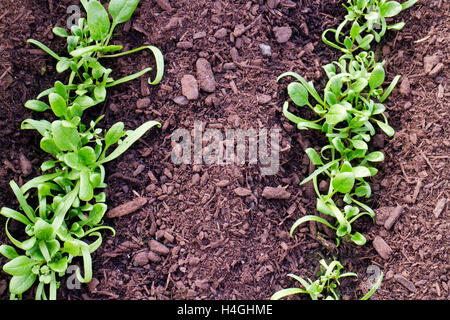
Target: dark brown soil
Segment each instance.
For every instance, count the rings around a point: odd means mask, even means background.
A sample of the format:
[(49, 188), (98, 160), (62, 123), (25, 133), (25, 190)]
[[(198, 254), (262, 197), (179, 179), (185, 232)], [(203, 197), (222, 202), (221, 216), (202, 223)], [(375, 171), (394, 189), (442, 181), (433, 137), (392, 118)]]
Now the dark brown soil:
[[(163, 128), (151, 132), (122, 157), (107, 166), (109, 187), (107, 193), (110, 209), (141, 196), (149, 199), (143, 208), (127, 216), (106, 220), (117, 232), (116, 238), (104, 233), (105, 242), (94, 255), (94, 282), (77, 290), (69, 290), (62, 281), (59, 299), (268, 299), (275, 291), (294, 284), (285, 274), (294, 273), (304, 277), (314, 277), (320, 257), (338, 258), (348, 271), (356, 272), (360, 278), (343, 280), (341, 288), (343, 299), (358, 299), (367, 292), (368, 266), (377, 265), (385, 274), (385, 280), (373, 299), (448, 299), (450, 294), (448, 273), (449, 219), (447, 203), (449, 196), (449, 125), (448, 114), (449, 4), (444, 1), (423, 1), (401, 15), (407, 26), (401, 32), (389, 34), (377, 50), (386, 58), (390, 79), (400, 73), (409, 79), (410, 89), (404, 83), (401, 91), (396, 89), (388, 102), (390, 121), (398, 132), (393, 139), (377, 141), (378, 148), (382, 147), (387, 158), (373, 182), (373, 208), (401, 205), (404, 209), (400, 218), (390, 231), (366, 219), (355, 226), (371, 240), (376, 236), (381, 236), (393, 251), (387, 260), (380, 257), (370, 241), (363, 248), (343, 243), (337, 250), (329, 251), (315, 239), (314, 226), (304, 227), (291, 239), (288, 232), (295, 219), (314, 210), (314, 199), (297, 183), (309, 173), (309, 161), (303, 151), (303, 146), (320, 144), (311, 133), (297, 130), (282, 117), (281, 107), (285, 97), (285, 85), (276, 83), (277, 76), (286, 71), (295, 71), (318, 84), (324, 74), (320, 66), (335, 58), (336, 52), (320, 42), (321, 31), (340, 22), (344, 14), (339, 1), (298, 0), (292, 8), (284, 0), (274, 9), (267, 5), (278, 1), (206, 1), (171, 1), (172, 11), (163, 10), (155, 1), (143, 0), (130, 22), (119, 28), (115, 41), (130, 49), (145, 44), (155, 45), (163, 51), (166, 63), (165, 77), (160, 85), (150, 88), (144, 78), (112, 89), (106, 102), (91, 112), (93, 116), (104, 113), (103, 127), (107, 128), (117, 121), (123, 121), (129, 129), (151, 119), (163, 122)], [(30, 36), (62, 51), (64, 42), (53, 38), (51, 28), (56, 25), (64, 26), (68, 16), (65, 9), (75, 1), (7, 0), (0, 3), (0, 121), (2, 132), (0, 143), (0, 206), (17, 206), (7, 183), (12, 179), (21, 183), (39, 174), (38, 167), (45, 158), (35, 132), (20, 131), (20, 122), (29, 117), (40, 117), (23, 108), (24, 102), (51, 86), (55, 79), (54, 61), (25, 43)], [(171, 160), (171, 133), (178, 128), (194, 129), (194, 121), (202, 121), (209, 129), (281, 128), (281, 169), (276, 176), (261, 176), (259, 165), (174, 165)], [(200, 97), (183, 106), (172, 101), (181, 94), (180, 79), (186, 74), (196, 75), (195, 63), (200, 56), (210, 61), (217, 85), (214, 94), (200, 93)], [(145, 68), (152, 62), (147, 54), (137, 54), (111, 63), (117, 77)], [(170, 250), (159, 262), (141, 262), (142, 252), (148, 252), (150, 240), (158, 240)], [(261, 196), (265, 186), (284, 186), (291, 195), (288, 200), (267, 200)], [(274, 34), (274, 27), (291, 27), (292, 35), (287, 43), (278, 43)], [(443, 63), (443, 69), (430, 75), (424, 72), (424, 60), (431, 56), (436, 56), (433, 64)], [(0, 299), (8, 299), (7, 274), (0, 272)], [(250, 27), (238, 38), (231, 35), (239, 23)], [(271, 46), (272, 57), (262, 57), (259, 43)], [(32, 162), (32, 172), (25, 176), (26, 167), (20, 162), (21, 155)], [(239, 187), (251, 190), (251, 195), (240, 197), (233, 191)], [(150, 97), (150, 106), (137, 109), (138, 100)], [(184, 40), (193, 43), (182, 49), (178, 43)], [(227, 31), (223, 38), (215, 32), (223, 28)], [(435, 209), (438, 202), (445, 203), (441, 211)], [(2, 227), (0, 243), (7, 241)]]

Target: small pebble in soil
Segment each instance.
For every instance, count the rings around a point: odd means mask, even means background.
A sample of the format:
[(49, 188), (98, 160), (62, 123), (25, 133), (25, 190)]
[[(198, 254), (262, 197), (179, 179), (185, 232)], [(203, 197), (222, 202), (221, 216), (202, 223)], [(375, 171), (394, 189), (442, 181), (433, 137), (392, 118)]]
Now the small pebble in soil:
[(262, 197), (266, 198), (267, 199), (289, 199), (291, 195), (291, 193), (287, 191), (286, 190), (285, 188), (281, 187), (273, 188), (275, 187), (265, 187), (262, 193)]
[(260, 42), (259, 46), (261, 53), (263, 56), (268, 57), (272, 56), (272, 54), (271, 47), (268, 45), (261, 43)]
[(179, 96), (178, 96), (174, 98), (173, 99), (174, 102), (178, 105), (182, 106), (186, 106), (189, 102), (187, 98), (185, 96), (181, 95)]
[(193, 47), (193, 43), (189, 41), (182, 41), (178, 42), (176, 46), (177, 46), (177, 48), (183, 49), (187, 50), (185, 49), (191, 49)]
[(286, 26), (284, 27), (277, 27), (273, 28), (273, 29), (275, 36), (276, 39), (278, 43), (286, 43), (291, 38), (292, 34), (292, 30), (290, 27)]
[(226, 37), (228, 33), (226, 28), (222, 28), (218, 30), (214, 33), (214, 37), (217, 39), (222, 39)]
[(196, 63), (197, 77), (199, 83), (200, 89), (201, 89), (206, 92), (213, 93), (216, 89), (216, 81), (215, 81), (211, 66), (208, 60), (207, 60), (203, 58), (199, 58)]
[(384, 240), (384, 239), (379, 236), (376, 236), (373, 241), (373, 246), (379, 255), (385, 260), (389, 258), (393, 251), (392, 250), (389, 246)]
[(181, 81), (182, 93), (188, 100), (194, 100), (198, 99), (199, 95), (198, 84), (196, 79), (193, 75), (187, 74), (182, 77)]
[(163, 244), (155, 240), (150, 240), (149, 245), (150, 250), (157, 254), (161, 255), (165, 255), (169, 254), (170, 250)]
[(145, 266), (149, 261), (148, 256), (148, 252), (147, 251), (143, 251), (138, 253), (134, 256), (133, 263), (134, 264), (138, 266)]
[(257, 102), (260, 104), (265, 104), (270, 102), (272, 98), (270, 95), (262, 94), (258, 94), (257, 97)]
[(252, 194), (251, 190), (245, 188), (239, 187), (235, 189), (234, 188), (234, 193), (239, 196), (241, 197), (245, 197), (250, 195)]

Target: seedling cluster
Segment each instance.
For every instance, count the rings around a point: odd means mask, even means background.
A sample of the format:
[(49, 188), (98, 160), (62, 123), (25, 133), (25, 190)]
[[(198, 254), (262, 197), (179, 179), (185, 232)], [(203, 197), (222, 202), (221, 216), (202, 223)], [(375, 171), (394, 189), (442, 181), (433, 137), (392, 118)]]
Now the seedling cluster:
[[(140, 0), (110, 0), (108, 10), (97, 0), (80, 0), (87, 13), (87, 19), (80, 18), (79, 23), (71, 28), (70, 33), (59, 27), (53, 28), (54, 34), (67, 39), (67, 50), (70, 57), (61, 57), (42, 43), (31, 38), (28, 42), (37, 46), (57, 60), (56, 69), (59, 74), (70, 70), (67, 85), (57, 80), (53, 87), (39, 94), (36, 100), (26, 101), (25, 107), (40, 112), (51, 110), (57, 119), (53, 121), (28, 119), (23, 121), (21, 128), (37, 130), (42, 137), (40, 143), (41, 149), (51, 155), (53, 159), (43, 162), (40, 169), (44, 174), (29, 181), (20, 187), (12, 180), (10, 185), (20, 205), (19, 211), (4, 207), (0, 212), (7, 220), (5, 229), (7, 237), (16, 248), (5, 244), (0, 246), (0, 253), (10, 260), (3, 266), (3, 270), (12, 276), (9, 286), (11, 299), (19, 299), (37, 280), (36, 299), (57, 299), (58, 277), (63, 277), (75, 257), (82, 257), (84, 271), (76, 270), (76, 278), (82, 283), (89, 283), (92, 278), (91, 254), (103, 243), (100, 230), (105, 229), (115, 233), (114, 229), (103, 224), (103, 218), (107, 210), (106, 195), (102, 190), (106, 188), (104, 164), (117, 158), (150, 129), (161, 124), (155, 121), (148, 121), (135, 130), (124, 131), (124, 123), (118, 122), (105, 132), (97, 126), (103, 115), (86, 125), (81, 121), (85, 110), (105, 101), (108, 88), (138, 78), (153, 69), (149, 68), (115, 81), (111, 76), (112, 70), (103, 66), (99, 61), (104, 58), (113, 58), (147, 49), (153, 53), (157, 66), (156, 78), (149, 84), (158, 84), (163, 76), (164, 60), (160, 50), (152, 46), (141, 47), (130, 51), (110, 54), (121, 50), (123, 46), (109, 45), (115, 27), (130, 19)], [(19, 241), (7, 229), (11, 218), (23, 224), (27, 239)], [(20, 255), (15, 248), (24, 251)], [(49, 285), (48, 296), (45, 289)]]
[[(340, 274), (343, 267), (341, 263), (335, 260), (328, 264), (323, 258), (320, 262), (320, 268), (318, 278), (314, 281), (308, 279), (306, 280), (294, 274), (288, 274), (288, 276), (299, 282), (304, 288), (289, 288), (281, 290), (272, 295), (271, 300), (278, 300), (291, 295), (300, 294), (308, 294), (312, 300), (317, 300), (321, 299), (326, 300), (339, 300), (339, 292), (338, 292), (340, 284), (339, 279), (346, 277), (357, 277), (357, 274), (350, 272)], [(369, 292), (360, 299), (362, 300), (368, 300), (378, 288), (382, 281), (383, 277), (381, 275), (378, 280)]]
[[(385, 81), (385, 61), (376, 62), (374, 51), (370, 51), (373, 40), (379, 42), (388, 29), (400, 30), (404, 26), (403, 22), (388, 26), (385, 18), (391, 18), (415, 4), (417, 0), (407, 1), (401, 4), (397, 1), (375, 0), (348, 0), (345, 7), (348, 13), (337, 29), (326, 29), (321, 38), (325, 43), (341, 51), (343, 55), (337, 60), (323, 66), (327, 77), (327, 82), (321, 95), (316, 90), (312, 82), (307, 81), (297, 73), (289, 72), (280, 75), (277, 81), (288, 76), (297, 79), (288, 85), (287, 90), (290, 99), (283, 104), (283, 115), (301, 130), (313, 129), (322, 132), (329, 142), (320, 149), (309, 148), (305, 151), (311, 162), (316, 166), (316, 170), (299, 184), (312, 181), (317, 196), (316, 207), (318, 212), (332, 218), (334, 222), (330, 222), (319, 215), (306, 215), (297, 220), (292, 226), (290, 231), (291, 237), (297, 227), (306, 222), (313, 221), (321, 223), (334, 230), (338, 246), (342, 240), (364, 245), (367, 239), (361, 234), (352, 230), (352, 224), (363, 215), (368, 215), (373, 219), (375, 215), (374, 210), (362, 201), (371, 197), (372, 191), (368, 180), (377, 174), (376, 163), (384, 161), (384, 154), (379, 151), (371, 151), (369, 144), (376, 131), (377, 127), (389, 137), (394, 136), (394, 129), (389, 125), (385, 112), (386, 108), (383, 103), (388, 97), (401, 77), (397, 75), (387, 88), (383, 89)], [(309, 107), (318, 119), (308, 120), (300, 117), (289, 111), (290, 101), (298, 107)], [(327, 181), (327, 192), (322, 193), (319, 189), (319, 179)], [(327, 34), (334, 34), (333, 40), (328, 38)]]

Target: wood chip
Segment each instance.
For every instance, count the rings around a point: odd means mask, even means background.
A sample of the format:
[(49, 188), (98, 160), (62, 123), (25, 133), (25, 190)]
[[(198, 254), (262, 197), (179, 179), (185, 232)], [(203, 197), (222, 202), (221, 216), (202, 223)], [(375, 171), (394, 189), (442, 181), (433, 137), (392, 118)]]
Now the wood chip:
[(110, 218), (115, 218), (124, 216), (132, 213), (138, 210), (144, 206), (147, 203), (148, 199), (143, 197), (139, 198), (137, 198), (112, 209), (107, 213), (107, 217)]
[(267, 199), (289, 199), (291, 195), (285, 188), (281, 187), (273, 188), (275, 187), (265, 187), (263, 191), (262, 196)]
[(31, 174), (32, 170), (32, 165), (30, 161), (26, 158), (24, 154), (21, 153), (20, 156), (20, 166), (24, 177), (25, 177)]
[(234, 193), (239, 196), (243, 197), (248, 196), (252, 194), (251, 190), (245, 188), (239, 187), (235, 189), (234, 188)]
[(410, 291), (414, 293), (418, 292), (417, 291), (417, 289), (413, 283), (407, 279), (402, 276), (397, 274), (398, 275), (394, 275), (394, 279), (403, 286)]
[(401, 215), (403, 211), (403, 207), (399, 205), (391, 212), (391, 213), (384, 223), (384, 227), (388, 230), (390, 230), (392, 227), (397, 221)]
[(150, 240), (149, 243), (149, 247), (151, 251), (157, 254), (161, 255), (165, 255), (169, 254), (170, 250), (163, 244), (155, 240)]
[(437, 203), (433, 211), (435, 218), (439, 218), (439, 217), (445, 206), (447, 202), (447, 199), (445, 198), (441, 198)]
[(389, 246), (384, 240), (384, 239), (379, 236), (376, 236), (373, 241), (373, 246), (379, 255), (385, 260), (389, 258), (393, 251), (392, 250)]

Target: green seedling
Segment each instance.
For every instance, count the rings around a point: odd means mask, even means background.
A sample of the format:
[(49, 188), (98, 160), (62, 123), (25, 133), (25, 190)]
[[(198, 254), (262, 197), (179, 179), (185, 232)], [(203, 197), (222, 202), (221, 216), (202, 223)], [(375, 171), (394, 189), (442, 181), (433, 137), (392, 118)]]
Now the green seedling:
[[(286, 118), (297, 125), (298, 130), (314, 129), (322, 132), (328, 138), (328, 144), (319, 149), (309, 148), (305, 151), (316, 170), (308, 177), (302, 181), (301, 185), (312, 181), (317, 197), (316, 208), (318, 212), (335, 220), (331, 222), (317, 215), (307, 215), (296, 221), (290, 230), (291, 236), (297, 227), (306, 222), (313, 221), (321, 223), (336, 231), (337, 245), (341, 239), (360, 245), (366, 244), (365, 236), (352, 230), (352, 223), (362, 216), (367, 215), (374, 219), (375, 212), (360, 199), (369, 199), (371, 195), (370, 179), (377, 174), (376, 163), (384, 161), (384, 156), (381, 152), (369, 150), (369, 143), (377, 128), (391, 138), (396, 131), (389, 125), (384, 103), (399, 81), (400, 75), (395, 77), (387, 88), (383, 88), (386, 79), (385, 62), (376, 62), (374, 51), (369, 51), (372, 39), (379, 41), (387, 29), (400, 29), (400, 25), (386, 27), (386, 19), (394, 16), (415, 4), (415, 0), (405, 2), (401, 4), (395, 1), (377, 0), (348, 0), (348, 13), (344, 21), (336, 30), (328, 28), (323, 35), (323, 41), (331, 46), (340, 50), (344, 53), (338, 60), (323, 66), (328, 79), (321, 95), (317, 92), (313, 83), (307, 81), (297, 73), (289, 72), (280, 75), (277, 81), (289, 76), (296, 80), (286, 87), (290, 99), (284, 103), (282, 112)], [(299, 108), (309, 107), (315, 115), (316, 119), (305, 119), (291, 112), (289, 108), (291, 102)], [(322, 194), (318, 188), (319, 179), (329, 180), (327, 193)], [(329, 32), (335, 32), (335, 42), (330, 42), (325, 35)], [(381, 23), (381, 33), (375, 31), (375, 23)], [(346, 31), (345, 26), (352, 21), (352, 27)], [(342, 208), (336, 203), (344, 203), (346, 207)], [(349, 33), (346, 37), (344, 30)]]
[[(295, 115), (289, 111), (289, 102), (284, 102), (283, 113), (288, 119), (296, 124), (299, 129), (314, 129), (322, 131), (328, 139), (329, 143), (323, 147), (319, 152), (312, 148), (305, 150), (311, 162), (318, 167), (311, 175), (302, 181), (301, 185), (312, 180), (317, 196), (317, 210), (323, 214), (331, 216), (336, 219), (336, 225), (332, 225), (324, 219), (316, 216), (306, 216), (298, 220), (291, 229), (291, 234), (299, 225), (308, 221), (315, 221), (325, 224), (336, 231), (337, 238), (347, 239), (359, 245), (366, 243), (364, 236), (358, 233), (352, 233), (351, 224), (364, 214), (374, 218), (374, 211), (354, 198), (371, 198), (371, 189), (367, 180), (374, 176), (378, 170), (372, 165), (385, 159), (381, 152), (370, 152), (368, 143), (376, 132), (373, 125), (377, 126), (389, 136), (394, 135), (394, 130), (389, 126), (385, 113), (385, 107), (381, 102), (388, 97), (399, 77), (396, 77), (391, 86), (384, 91), (381, 87), (385, 80), (384, 62), (380, 63), (375, 62), (373, 53), (360, 52), (354, 60), (350, 55), (345, 55), (336, 62), (324, 66), (328, 79), (322, 98), (315, 89), (312, 83), (295, 73), (289, 72), (281, 75), (278, 80), (288, 76), (298, 80), (289, 84), (287, 90), (291, 101), (298, 107), (308, 106), (319, 118), (315, 120), (306, 120)], [(331, 180), (327, 194), (321, 194), (318, 187), (318, 179), (325, 176)], [(340, 196), (347, 205), (343, 210), (339, 209), (333, 199)], [(310, 103), (311, 96), (315, 104)]]
[[(346, 54), (350, 54), (358, 50), (363, 50), (368, 51), (373, 40), (380, 42), (382, 37), (386, 34), (387, 30), (400, 30), (405, 26), (404, 22), (396, 23), (389, 26), (386, 20), (395, 16), (414, 5), (419, 0), (411, 0), (401, 3), (396, 1), (380, 0), (348, 0), (344, 6), (347, 10), (347, 14), (344, 21), (339, 25), (337, 29), (328, 29), (322, 34), (322, 38), (325, 43), (341, 51)], [(329, 33), (334, 35), (330, 41), (327, 36)]]
[[(357, 277), (357, 274), (350, 272), (340, 274), (343, 267), (341, 263), (335, 260), (328, 264), (323, 258), (320, 262), (320, 276), (314, 281), (308, 279), (306, 280), (294, 274), (288, 274), (288, 276), (299, 282), (303, 288), (289, 288), (281, 290), (272, 295), (271, 300), (279, 300), (286, 297), (298, 294), (308, 294), (312, 300), (339, 300), (339, 295), (338, 291), (340, 284), (339, 279), (346, 277)], [(374, 294), (381, 284), (383, 277), (383, 273), (381, 275), (375, 284), (371, 289), (361, 300), (367, 300)]]
[[(70, 70), (68, 85), (56, 80), (53, 87), (43, 92), (34, 100), (26, 101), (25, 107), (38, 112), (50, 111), (57, 117), (54, 121), (27, 119), (22, 122), (21, 129), (38, 131), (42, 137), (40, 143), (41, 149), (54, 157), (41, 164), (41, 170), (44, 174), (27, 182), (19, 188), (13, 180), (10, 185), (20, 205), (19, 211), (4, 207), (0, 210), (0, 214), (6, 217), (6, 235), (13, 245), (24, 253), (19, 254), (13, 246), (0, 245), (0, 254), (11, 260), (3, 266), (3, 270), (12, 276), (9, 286), (11, 299), (18, 299), (38, 281), (35, 299), (56, 299), (59, 285), (58, 278), (64, 276), (70, 263), (77, 257), (82, 257), (84, 273), (76, 269), (77, 280), (82, 283), (90, 282), (93, 274), (91, 255), (102, 243), (101, 230), (106, 229), (115, 234), (115, 230), (103, 224), (103, 219), (107, 209), (105, 191), (106, 185), (104, 164), (119, 157), (152, 128), (161, 124), (155, 121), (148, 121), (135, 130), (124, 131), (124, 123), (118, 122), (105, 132), (97, 126), (103, 115), (86, 125), (82, 121), (83, 111), (105, 100), (108, 88), (132, 80), (149, 72), (149, 68), (118, 80), (111, 78), (112, 70), (104, 68), (98, 60), (102, 58), (112, 58), (146, 49), (153, 51), (158, 69), (155, 79), (149, 84), (158, 84), (163, 74), (164, 63), (161, 52), (156, 47), (147, 46), (121, 53), (108, 54), (123, 47), (108, 45), (115, 27), (129, 19), (140, 1), (133, 0), (110, 0), (108, 11), (96, 0), (81, 0), (87, 12), (87, 19), (80, 19), (77, 26), (72, 27), (70, 35), (65, 29), (56, 27), (52, 30), (56, 35), (67, 38), (67, 48), (71, 57), (61, 57), (43, 44), (35, 40), (27, 41), (38, 46), (57, 60), (57, 71), (61, 73)], [(27, 239), (17, 240), (7, 229), (11, 218), (23, 224)], [(30, 203), (38, 203), (34, 209)], [(112, 18), (112, 24), (109, 19), (110, 14)]]
[(308, 294), (312, 300), (317, 300), (321, 299), (328, 300), (339, 300), (339, 296), (337, 290), (340, 284), (339, 279), (346, 277), (357, 277), (357, 274), (349, 272), (341, 274), (341, 270), (343, 267), (340, 262), (335, 260), (328, 264), (323, 258), (320, 262), (320, 276), (314, 281), (308, 279), (306, 280), (294, 274), (288, 274), (288, 276), (299, 282), (304, 288), (293, 288), (283, 289), (275, 293), (270, 299), (273, 300), (278, 300), (296, 294)]

